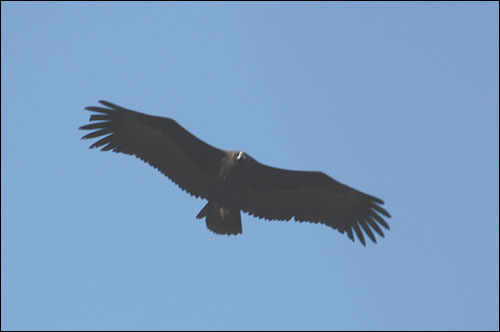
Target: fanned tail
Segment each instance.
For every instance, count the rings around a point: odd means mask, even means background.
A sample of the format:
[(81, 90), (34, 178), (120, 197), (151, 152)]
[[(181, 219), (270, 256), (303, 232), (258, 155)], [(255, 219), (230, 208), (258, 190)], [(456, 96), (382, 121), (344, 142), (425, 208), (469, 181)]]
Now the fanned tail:
[(201, 219), (206, 217), (206, 225), (209, 230), (217, 234), (234, 234), (234, 235), (242, 233), (242, 228), (240, 210), (238, 209), (230, 209), (217, 205), (216, 203), (208, 202), (198, 214), (195, 218)]

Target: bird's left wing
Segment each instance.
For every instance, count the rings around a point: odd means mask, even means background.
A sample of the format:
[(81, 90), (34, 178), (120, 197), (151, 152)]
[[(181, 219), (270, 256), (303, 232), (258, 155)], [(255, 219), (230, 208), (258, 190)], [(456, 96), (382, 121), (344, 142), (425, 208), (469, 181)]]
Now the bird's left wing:
[(99, 101), (104, 107), (86, 107), (85, 109), (97, 113), (90, 116), (90, 124), (80, 127), (84, 130), (95, 130), (81, 138), (86, 139), (105, 136), (98, 141), (91, 145), (90, 148), (97, 148), (102, 146), (102, 151), (110, 150), (135, 156), (151, 165), (168, 177), (182, 189), (197, 197), (210, 199), (213, 178), (217, 173), (220, 161), (224, 155), (224, 151), (216, 148), (195, 137), (172, 119), (168, 118), (147, 115), (124, 108), (106, 101)]
[(297, 171), (287, 170), (264, 165), (253, 159), (249, 162), (247, 177), (249, 186), (247, 193), (242, 195), (239, 203), (242, 210), (252, 215), (269, 220), (289, 220), (293, 217), (297, 221), (306, 221), (314, 223), (321, 223), (336, 229), (342, 233), (346, 232), (349, 238), (354, 241), (353, 231), (364, 245), (365, 241), (363, 231), (372, 241), (376, 243), (374, 231), (383, 237), (384, 235), (380, 225), (389, 230), (389, 226), (382, 216), (390, 217), (389, 213), (380, 206), (385, 203), (376, 197), (368, 195), (342, 184), (321, 172)]

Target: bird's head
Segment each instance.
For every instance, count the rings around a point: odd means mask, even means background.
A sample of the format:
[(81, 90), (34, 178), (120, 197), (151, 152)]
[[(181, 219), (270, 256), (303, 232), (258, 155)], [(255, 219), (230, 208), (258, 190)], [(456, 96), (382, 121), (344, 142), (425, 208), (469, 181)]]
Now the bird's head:
[(233, 166), (234, 167), (239, 168), (243, 167), (246, 163), (249, 157), (245, 152), (241, 151), (235, 151), (232, 156), (233, 160), (232, 162)]
[(245, 152), (241, 151), (239, 151), (236, 155), (236, 160), (243, 160), (247, 158), (247, 156)]

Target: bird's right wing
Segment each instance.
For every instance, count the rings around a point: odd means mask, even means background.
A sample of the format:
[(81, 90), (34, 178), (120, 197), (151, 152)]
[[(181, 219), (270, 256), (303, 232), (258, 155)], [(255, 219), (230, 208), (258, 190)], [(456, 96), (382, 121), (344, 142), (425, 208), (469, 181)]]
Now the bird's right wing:
[(135, 156), (151, 165), (168, 177), (182, 189), (197, 197), (209, 199), (211, 195), (212, 182), (218, 171), (220, 162), (224, 155), (224, 151), (216, 148), (195, 137), (172, 119), (148, 115), (130, 110), (124, 108), (106, 101), (100, 101), (105, 107), (88, 107), (84, 109), (98, 113), (90, 116), (90, 122), (99, 121), (78, 128), (85, 130), (95, 130), (81, 138), (86, 139), (105, 136), (90, 146), (90, 148), (97, 148), (102, 146), (102, 151), (110, 150)]
[(381, 216), (390, 217), (389, 213), (380, 206), (385, 203), (376, 197), (368, 195), (347, 186), (320, 172), (286, 170), (261, 164), (252, 158), (249, 164), (248, 174), (249, 184), (248, 192), (240, 198), (240, 206), (243, 211), (260, 218), (271, 220), (289, 220), (293, 218), (297, 221), (305, 221), (324, 224), (338, 230), (342, 233), (346, 232), (349, 238), (354, 241), (353, 233), (355, 233), (364, 246), (365, 243), (363, 232), (374, 242), (376, 241), (373, 230), (383, 238), (384, 234), (380, 226), (389, 229), (389, 225)]

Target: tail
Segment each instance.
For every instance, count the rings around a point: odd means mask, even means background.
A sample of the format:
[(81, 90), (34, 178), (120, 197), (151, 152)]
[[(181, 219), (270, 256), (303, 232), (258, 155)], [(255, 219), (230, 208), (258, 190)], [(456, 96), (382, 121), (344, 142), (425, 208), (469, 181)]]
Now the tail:
[(209, 230), (217, 234), (234, 234), (234, 235), (242, 233), (241, 217), (239, 209), (233, 209), (233, 210), (219, 206), (216, 203), (208, 202), (198, 214), (195, 218), (201, 219), (206, 216), (206, 225)]

